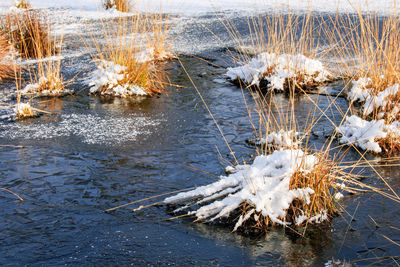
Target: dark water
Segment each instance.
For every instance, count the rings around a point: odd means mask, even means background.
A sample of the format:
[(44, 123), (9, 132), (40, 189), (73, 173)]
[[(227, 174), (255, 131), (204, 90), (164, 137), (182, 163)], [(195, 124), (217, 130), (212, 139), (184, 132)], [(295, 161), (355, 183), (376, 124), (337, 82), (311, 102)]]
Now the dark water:
[[(104, 210), (123, 204), (164, 193), (209, 183), (218, 178), (213, 175), (221, 175), (227, 162), (221, 160), (219, 153), (228, 161), (233, 159), (218, 130), (177, 60), (170, 65), (171, 81), (186, 88), (169, 87), (167, 94), (145, 100), (104, 99), (87, 95), (88, 89), (84, 82), (87, 72), (81, 73), (72, 87), (79, 94), (58, 99), (40, 99), (42, 108), (57, 113), (19, 122), (0, 121), (0, 144), (28, 146), (23, 148), (0, 147), (0, 160), (1, 186), (19, 194), (25, 200), (21, 203), (13, 195), (0, 190), (0, 264), (4, 266), (25, 265), (34, 266), (83, 265), (87, 266), (128, 265), (262, 266), (281, 265), (293, 266), (306, 265), (320, 266), (332, 258), (350, 261), (359, 266), (372, 265), (394, 265), (400, 254), (400, 249), (383, 237), (384, 234), (399, 243), (400, 230), (391, 227), (399, 227), (399, 204), (373, 193), (346, 196), (340, 203), (345, 210), (327, 226), (311, 227), (303, 238), (281, 228), (272, 229), (261, 237), (244, 237), (220, 226), (193, 223), (188, 219), (165, 220), (171, 217), (166, 206), (157, 205), (132, 213), (133, 208), (161, 201), (162, 196), (106, 213)], [(189, 36), (195, 39), (186, 53), (193, 49), (219, 68), (193, 57), (181, 55), (181, 59), (215, 117), (237, 158), (241, 161), (249, 161), (255, 152), (244, 140), (253, 136), (245, 103), (253, 107), (250, 94), (224, 81), (224, 68), (230, 64), (222, 44), (209, 42), (209, 36), (194, 19), (183, 19), (176, 33), (176, 42)], [(73, 76), (82, 66), (91, 67), (87, 54), (63, 60), (66, 75)], [(327, 119), (322, 119), (311, 137), (312, 144), (320, 148), (332, 128)], [(380, 167), (376, 169), (398, 193), (400, 188), (398, 167)], [(305, 96), (299, 96), (295, 104), (300, 127), (313, 106)], [(228, 39), (214, 17), (196, 18), (211, 27), (223, 38)], [(381, 187), (385, 186), (371, 170), (364, 169), (364, 183)], [(79, 39), (72, 35), (65, 38), (67, 52), (80, 51)], [(329, 106), (331, 97), (312, 95), (322, 109)], [(342, 119), (335, 107), (328, 112), (336, 123)], [(329, 91), (335, 93), (343, 88), (340, 82), (328, 86)], [(240, 27), (245, 28), (247, 19), (238, 17), (235, 21)], [(335, 103), (345, 111), (347, 104), (342, 97)], [(357, 153), (350, 151), (347, 155), (348, 160), (358, 160)], [(285, 104), (289, 99), (283, 95), (277, 95), (277, 101)], [(211, 176), (195, 169), (211, 173)], [(95, 22), (89, 26), (95, 28)]]

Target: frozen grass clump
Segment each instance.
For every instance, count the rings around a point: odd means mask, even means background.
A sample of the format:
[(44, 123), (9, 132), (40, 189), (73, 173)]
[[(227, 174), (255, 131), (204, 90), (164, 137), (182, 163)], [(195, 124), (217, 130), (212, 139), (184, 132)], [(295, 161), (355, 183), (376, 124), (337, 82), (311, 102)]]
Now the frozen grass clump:
[(396, 121), (390, 124), (385, 123), (384, 119), (367, 121), (355, 115), (346, 118), (345, 122), (338, 128), (338, 132), (342, 135), (340, 139), (340, 143), (347, 144), (352, 144), (364, 150), (376, 153), (383, 153), (389, 155), (399, 151), (400, 145), (400, 123)]
[(313, 88), (323, 83), (332, 79), (332, 75), (327, 71), (319, 60), (309, 58), (303, 55), (294, 55), (284, 54), (278, 55), (271, 53), (263, 53), (250, 60), (250, 62), (242, 66), (232, 68), (228, 68), (227, 76), (233, 81), (238, 80), (242, 81), (247, 85), (252, 86), (254, 85), (262, 88), (266, 87), (268, 90), (285, 91), (292, 86), (304, 89)]
[(34, 110), (33, 109), (29, 103), (17, 103), (14, 109), (15, 114), (16, 114), (18, 119), (21, 119), (33, 117), (35, 116)]
[(190, 191), (177, 194), (164, 200), (168, 204), (191, 204), (175, 210), (180, 211), (194, 205), (200, 207), (187, 213), (194, 216), (199, 220), (213, 221), (225, 218), (233, 218), (235, 224), (234, 231), (246, 225), (264, 230), (273, 225), (299, 225), (322, 222), (326, 220), (336, 212), (333, 202), (333, 197), (329, 190), (335, 175), (331, 175), (332, 165), (322, 157), (316, 154), (311, 156), (302, 150), (278, 150), (269, 155), (261, 155), (256, 157), (251, 165), (237, 165), (234, 172), (227, 176), (221, 176), (219, 180), (208, 185), (202, 186)]
[(165, 64), (160, 57), (166, 55), (167, 51), (161, 52), (162, 48), (168, 47), (158, 42), (167, 42), (165, 37), (159, 37), (167, 34), (163, 26), (152, 28), (162, 32), (153, 32), (151, 36), (158, 36), (157, 42), (149, 37), (149, 31), (150, 23), (164, 23), (161, 16), (149, 20), (149, 16), (138, 16), (140, 15), (129, 18), (118, 18), (117, 23), (104, 23), (104, 37), (105, 43), (93, 38), (93, 42), (98, 54), (92, 54), (92, 57), (96, 63), (97, 69), (92, 73), (89, 83), (91, 87), (90, 92), (102, 95), (106, 95), (122, 97), (129, 97), (137, 95), (147, 95), (151, 96), (163, 92), (168, 84), (167, 74), (165, 70)]
[(282, 129), (277, 132), (273, 131), (269, 133), (264, 137), (253, 139), (248, 141), (250, 144), (258, 146), (262, 146), (266, 149), (278, 150), (281, 149), (297, 149), (300, 144), (299, 140), (297, 140), (298, 135), (299, 133), (292, 130), (286, 131)]
[(327, 52), (322, 51), (319, 43), (321, 30), (318, 26), (317, 16), (312, 11), (305, 14), (294, 14), (290, 10), (284, 13), (278, 12), (262, 16), (250, 17), (248, 20), (249, 34), (248, 38), (243, 38), (242, 34), (238, 31), (234, 23), (230, 21), (224, 22), (230, 36), (236, 42), (237, 50), (231, 52), (232, 57), (236, 67), (228, 68), (227, 75), (234, 83), (247, 86), (253, 86), (262, 90), (275, 91), (284, 91), (295, 90), (302, 91), (317, 87), (322, 83), (333, 80), (336, 76), (324, 66), (321, 60)]
[(46, 96), (59, 96), (67, 94), (72, 93), (65, 88), (64, 83), (61, 75), (55, 75), (50, 72), (45, 76), (41, 76), (36, 83), (30, 83), (24, 87), (21, 91), (21, 95)]

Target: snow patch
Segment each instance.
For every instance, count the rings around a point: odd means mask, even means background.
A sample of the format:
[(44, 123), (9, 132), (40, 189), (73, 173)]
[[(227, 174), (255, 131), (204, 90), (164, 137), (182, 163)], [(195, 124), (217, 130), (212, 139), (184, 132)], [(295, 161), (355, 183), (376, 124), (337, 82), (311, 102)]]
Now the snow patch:
[(251, 59), (250, 62), (242, 66), (232, 68), (228, 68), (226, 75), (232, 80), (242, 80), (250, 85), (259, 85), (262, 80), (268, 81), (267, 89), (271, 90), (284, 91), (285, 82), (289, 80), (297, 81), (300, 86), (305, 86), (308, 84), (317, 84), (322, 83), (331, 79), (331, 74), (327, 71), (319, 60), (312, 59), (300, 54), (296, 55), (291, 55), (287, 54), (277, 55), (273, 53), (261, 53), (256, 57)]

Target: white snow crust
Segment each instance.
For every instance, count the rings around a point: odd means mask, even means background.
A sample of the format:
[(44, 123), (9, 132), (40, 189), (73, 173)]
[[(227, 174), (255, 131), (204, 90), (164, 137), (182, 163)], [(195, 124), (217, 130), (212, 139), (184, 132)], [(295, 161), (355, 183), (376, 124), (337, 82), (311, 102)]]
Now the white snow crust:
[[(259, 85), (261, 80), (266, 80), (269, 82), (268, 87), (270, 90), (285, 91), (284, 84), (288, 79), (295, 80), (300, 77), (304, 77), (304, 81), (298, 81), (300, 86), (310, 83), (321, 83), (330, 80), (331, 74), (327, 71), (319, 60), (312, 59), (300, 54), (296, 55), (285, 54), (279, 55), (272, 53), (261, 53), (256, 57), (251, 59), (250, 62), (242, 66), (232, 68), (228, 68), (226, 75), (232, 80), (240, 79), (250, 85)], [(266, 72), (270, 70), (270, 74)]]
[[(199, 187), (191, 191), (180, 193), (176, 195), (165, 199), (164, 202), (168, 204), (177, 204), (197, 199), (197, 204), (208, 203), (196, 210), (189, 212), (190, 215), (194, 215), (199, 219), (211, 218), (210, 221), (223, 217), (229, 216), (231, 212), (239, 208), (242, 203), (247, 202), (255, 207), (246, 214), (241, 216), (236, 223), (234, 230), (243, 224), (252, 214), (256, 212), (270, 218), (272, 222), (287, 226), (291, 223), (285, 221), (286, 212), (295, 198), (310, 203), (310, 196), (315, 192), (310, 188), (289, 189), (290, 180), (293, 174), (298, 170), (305, 172), (310, 172), (318, 161), (316, 157), (312, 155), (307, 155), (301, 150), (277, 150), (270, 155), (266, 155), (257, 156), (251, 165), (238, 165), (235, 172), (227, 176), (221, 176), (219, 180), (211, 184)], [(322, 213), (319, 222), (326, 218)]]
[(381, 153), (382, 149), (378, 143), (379, 139), (383, 139), (389, 137), (396, 138), (400, 138), (400, 123), (396, 121), (390, 124), (385, 124), (384, 119), (378, 120), (367, 121), (355, 115), (351, 116), (346, 118), (345, 122), (338, 128), (338, 132), (343, 136), (340, 139), (340, 143), (347, 144), (353, 144), (359, 147), (364, 150), (371, 151), (377, 153)]
[(127, 67), (116, 64), (110, 61), (99, 60), (97, 65), (97, 69), (91, 75), (89, 83), (90, 89), (90, 93), (99, 93), (102, 95), (109, 95), (123, 97), (127, 97), (137, 95), (148, 95), (145, 89), (135, 84), (131, 84), (127, 83), (121, 85), (120, 83), (124, 78), (124, 72)]

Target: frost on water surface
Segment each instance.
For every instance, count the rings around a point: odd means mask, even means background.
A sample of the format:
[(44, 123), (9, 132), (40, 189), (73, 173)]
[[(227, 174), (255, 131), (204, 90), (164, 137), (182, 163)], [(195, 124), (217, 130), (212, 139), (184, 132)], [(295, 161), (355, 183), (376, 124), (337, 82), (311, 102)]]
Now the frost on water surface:
[(250, 85), (259, 85), (262, 80), (266, 80), (268, 83), (267, 88), (270, 90), (285, 91), (285, 84), (289, 80), (296, 81), (301, 86), (305, 86), (319, 84), (331, 80), (331, 74), (327, 71), (319, 60), (312, 59), (300, 54), (296, 55), (285, 54), (279, 55), (272, 53), (260, 53), (256, 58), (251, 59), (249, 63), (242, 66), (232, 68), (228, 68), (227, 76), (232, 80), (241, 80)]
[[(168, 204), (181, 204), (190, 202), (195, 200), (197, 205), (202, 206), (195, 210), (188, 213), (194, 215), (199, 219), (204, 219), (208, 218), (211, 221), (228, 216), (234, 211), (239, 209), (241, 205), (245, 203), (250, 204), (253, 208), (243, 215), (236, 221), (235, 230), (251, 217), (256, 218), (260, 215), (267, 217), (274, 223), (284, 225), (291, 224), (285, 220), (289, 207), (295, 199), (302, 201), (308, 205), (310, 202), (310, 198), (314, 191), (309, 187), (293, 189), (289, 188), (291, 177), (297, 171), (308, 173), (313, 170), (318, 161), (316, 157), (312, 155), (307, 155), (301, 150), (278, 150), (269, 155), (265, 155), (257, 156), (251, 165), (237, 165), (233, 173), (226, 176), (221, 176), (219, 180), (211, 184), (199, 187), (191, 191), (180, 193), (176, 195), (165, 199), (164, 202)], [(307, 217), (303, 217), (298, 219), (299, 224), (305, 221), (312, 222), (321, 222), (328, 217), (323, 214), (314, 214), (313, 217)], [(176, 210), (177, 211), (188, 208), (185, 206)]]
[(127, 67), (116, 64), (110, 61), (100, 60), (97, 63), (97, 70), (94, 71), (90, 77), (89, 86), (91, 86), (90, 93), (98, 93), (102, 95), (107, 95), (123, 97), (127, 97), (137, 95), (148, 95), (148, 92), (143, 88), (135, 84), (128, 83), (124, 83), (123, 81), (125, 77), (124, 73)]
[(20, 123), (8, 123), (0, 122), (0, 137), (11, 138), (9, 139), (42, 140), (63, 137), (77, 137), (85, 143), (90, 144), (101, 144), (112, 145), (127, 142), (136, 141), (138, 136), (148, 136), (152, 131), (152, 129), (160, 124), (161, 119), (154, 120), (144, 117), (126, 117), (110, 116), (102, 117), (97, 115), (85, 114), (62, 114), (57, 122), (41, 121), (37, 121), (30, 123), (18, 124)]

